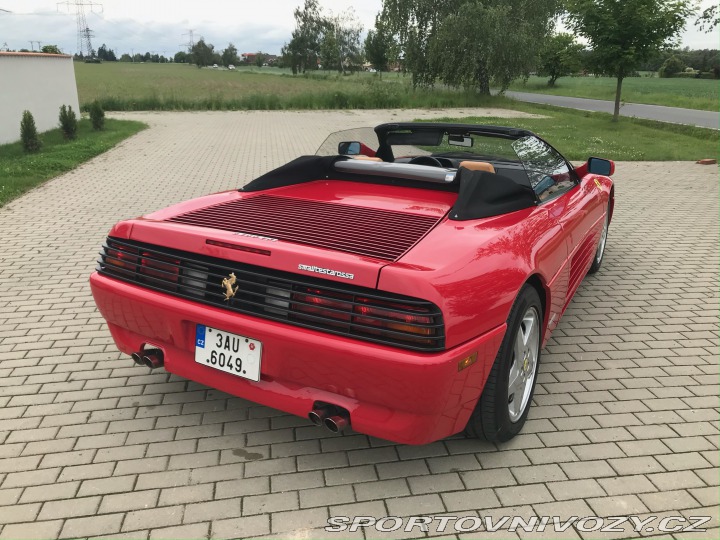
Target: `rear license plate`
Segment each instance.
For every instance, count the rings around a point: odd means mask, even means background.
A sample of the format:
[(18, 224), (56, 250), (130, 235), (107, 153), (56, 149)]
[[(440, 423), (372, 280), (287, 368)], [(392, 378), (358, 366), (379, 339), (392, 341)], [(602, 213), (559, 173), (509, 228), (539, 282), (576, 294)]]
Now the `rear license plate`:
[(196, 328), (196, 337), (195, 358), (196, 362), (224, 372), (254, 381), (260, 381), (260, 371), (262, 343), (257, 340), (198, 324)]

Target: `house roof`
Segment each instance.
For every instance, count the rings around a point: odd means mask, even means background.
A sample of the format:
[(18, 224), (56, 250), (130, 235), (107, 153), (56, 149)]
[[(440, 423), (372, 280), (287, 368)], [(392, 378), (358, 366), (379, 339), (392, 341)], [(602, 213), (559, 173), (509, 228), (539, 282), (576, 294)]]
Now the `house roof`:
[(0, 57), (5, 56), (11, 56), (34, 57), (38, 57), (61, 58), (72, 58), (72, 55), (62, 54), (56, 54), (37, 52), (24, 52), (4, 51), (0, 51)]

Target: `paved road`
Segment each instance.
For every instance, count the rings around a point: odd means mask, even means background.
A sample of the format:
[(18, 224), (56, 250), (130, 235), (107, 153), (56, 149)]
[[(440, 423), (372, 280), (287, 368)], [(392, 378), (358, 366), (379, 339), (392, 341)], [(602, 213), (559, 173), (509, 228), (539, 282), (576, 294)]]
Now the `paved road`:
[[(648, 119), (715, 129), (720, 129), (720, 113), (716, 112), (654, 105), (628, 103), (621, 106), (620, 115)], [(583, 110), (613, 113), (614, 109), (614, 102), (610, 101), (571, 97), (510, 91), (506, 91), (506, 96), (522, 101), (546, 104)]]
[[(117, 352), (93, 303), (87, 281), (101, 242), (113, 222), (208, 192), (229, 189), (301, 153), (311, 152), (331, 130), (420, 117), (420, 111), (152, 113), (127, 114), (153, 126), (85, 165), (42, 186), (0, 210), (0, 538), (114, 537), (135, 538), (328, 537), (322, 529), (330, 515), (402, 516), (424, 514), (486, 516), (713, 515), (706, 538), (718, 538), (718, 406), (718, 168), (685, 163), (618, 163), (617, 204), (603, 270), (585, 281), (544, 352), (536, 396), (523, 435), (500, 447), (458, 437), (419, 447), (402, 446), (356, 434), (333, 435), (307, 421), (215, 391), (158, 370), (151, 373)], [(500, 538), (599, 538), (604, 535), (572, 527), (562, 535), (501, 531)], [(424, 535), (417, 529), (410, 533), (347, 532), (341, 538), (404, 538)], [(444, 538), (476, 538), (486, 533), (454, 536), (452, 523)], [(611, 538), (638, 537), (627, 530)]]

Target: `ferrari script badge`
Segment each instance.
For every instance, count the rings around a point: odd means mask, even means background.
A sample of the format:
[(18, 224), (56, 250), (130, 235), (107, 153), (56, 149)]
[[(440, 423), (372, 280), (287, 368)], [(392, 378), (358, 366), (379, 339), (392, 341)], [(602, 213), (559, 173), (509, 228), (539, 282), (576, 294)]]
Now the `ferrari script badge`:
[(234, 297), (239, 287), (236, 283), (236, 277), (234, 273), (230, 273), (229, 277), (222, 279), (222, 286), (225, 290), (225, 301), (227, 301)]

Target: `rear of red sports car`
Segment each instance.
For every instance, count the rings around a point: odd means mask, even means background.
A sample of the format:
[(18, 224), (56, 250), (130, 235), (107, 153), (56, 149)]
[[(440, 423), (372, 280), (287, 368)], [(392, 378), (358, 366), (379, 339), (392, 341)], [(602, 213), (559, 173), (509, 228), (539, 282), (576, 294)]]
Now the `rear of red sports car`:
[[(457, 189), (426, 189), (423, 185), (391, 180), (379, 183), (322, 175), (284, 183), (282, 168), (258, 189), (229, 191), (182, 203), (143, 217), (118, 223), (109, 233), (90, 281), (93, 295), (119, 349), (137, 360), (257, 403), (320, 421), (338, 430), (348, 423), (358, 432), (403, 443), (422, 444), (462, 431), (473, 411), (505, 335), (507, 314), (526, 276), (520, 269), (534, 240), (526, 220), (533, 219), (533, 207), (475, 221), (452, 221), (450, 214), (458, 199)], [(504, 251), (498, 251), (498, 239), (504, 239)]]

